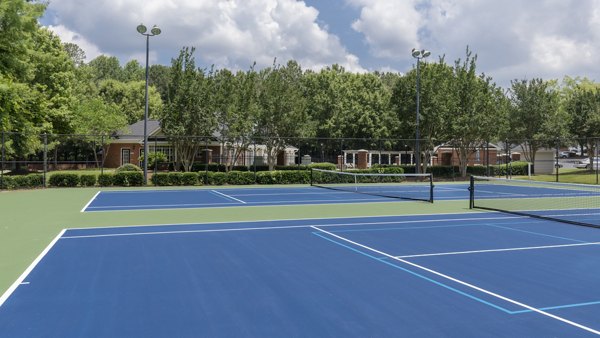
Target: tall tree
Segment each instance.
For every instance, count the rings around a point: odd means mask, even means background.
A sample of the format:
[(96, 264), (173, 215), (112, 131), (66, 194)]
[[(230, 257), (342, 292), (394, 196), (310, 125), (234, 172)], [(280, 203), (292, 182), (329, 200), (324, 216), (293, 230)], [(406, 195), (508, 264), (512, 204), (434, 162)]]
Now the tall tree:
[(175, 151), (176, 168), (182, 167), (186, 171), (190, 171), (199, 148), (204, 145), (204, 141), (201, 137), (211, 137), (216, 127), (216, 121), (212, 99), (214, 85), (213, 74), (198, 70), (195, 65), (194, 48), (185, 47), (180, 52), (179, 56), (172, 61), (171, 72), (171, 84), (168, 95), (169, 99), (164, 109), (161, 118), (162, 129), (171, 140)]
[(597, 146), (597, 138), (600, 134), (600, 88), (596, 88), (588, 86), (580, 85), (575, 87), (564, 103), (565, 111), (569, 118), (569, 122), (568, 127), (572, 135), (583, 150), (583, 147), (587, 147), (589, 156), (592, 157)]
[(69, 42), (65, 43), (63, 43), (63, 47), (64, 49), (71, 59), (76, 67), (79, 67), (83, 65), (85, 61), (86, 57), (85, 51), (78, 46), (77, 44)]
[(96, 81), (107, 80), (111, 79), (116, 80), (122, 80), (123, 76), (119, 61), (115, 56), (109, 56), (101, 55), (93, 59), (88, 64), (94, 71)]
[(505, 98), (500, 88), (491, 82), (491, 78), (484, 74), (476, 75), (476, 65), (477, 55), (473, 56), (471, 51), (467, 48), (465, 61), (458, 59), (455, 63), (453, 74), (453, 81), (450, 92), (454, 94), (453, 103), (450, 107), (447, 124), (448, 135), (452, 135), (452, 144), (458, 155), (460, 173), (462, 177), (466, 177), (469, 156), (474, 153), (503, 128), (503, 124), (506, 119), (504, 115), (506, 106), (504, 102)]
[(555, 84), (538, 78), (530, 80), (511, 81), (510, 98), (511, 104), (509, 117), (510, 133), (508, 138), (511, 143), (520, 144), (524, 151), (525, 160), (535, 163), (536, 154), (540, 147), (554, 145), (556, 140), (567, 136), (567, 117), (559, 107), (559, 92)]
[(303, 136), (306, 131), (303, 127), (307, 117), (305, 111), (305, 100), (300, 84), (303, 73), (299, 65), (294, 61), (290, 61), (284, 66), (275, 64), (271, 67), (263, 70), (259, 73), (258, 104), (256, 124), (256, 133), (262, 140), (266, 147), (267, 159), (270, 171), (272, 170), (276, 162), (278, 154), (282, 151), (291, 138)]

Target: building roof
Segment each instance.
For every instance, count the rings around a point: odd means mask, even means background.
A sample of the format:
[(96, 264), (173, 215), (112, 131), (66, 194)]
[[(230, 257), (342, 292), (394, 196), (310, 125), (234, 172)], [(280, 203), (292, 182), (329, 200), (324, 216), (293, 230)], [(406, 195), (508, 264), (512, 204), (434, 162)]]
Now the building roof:
[[(144, 119), (137, 122), (128, 126), (125, 132), (120, 131), (116, 133), (116, 137), (121, 140), (138, 141), (143, 141), (144, 133)], [(155, 134), (160, 131), (160, 121), (156, 120), (147, 120), (147, 135), (150, 136)]]

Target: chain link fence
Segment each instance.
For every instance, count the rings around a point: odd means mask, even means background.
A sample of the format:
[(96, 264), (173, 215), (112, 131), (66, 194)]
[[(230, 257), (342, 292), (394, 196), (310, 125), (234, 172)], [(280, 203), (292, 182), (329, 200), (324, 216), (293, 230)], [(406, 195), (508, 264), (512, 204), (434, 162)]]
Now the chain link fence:
[[(407, 173), (415, 172), (415, 140), (405, 139), (306, 138), (283, 138), (267, 137), (239, 139), (233, 142), (217, 137), (170, 137), (161, 135), (148, 137), (149, 156), (147, 160), (148, 176), (159, 172), (178, 171), (208, 172), (255, 171), (302, 169), (318, 163), (331, 163), (339, 170), (365, 169), (389, 166), (402, 166)], [(438, 180), (465, 180), (459, 168), (467, 165), (467, 174), (508, 177), (515, 175), (523, 176), (544, 175), (544, 179), (557, 181), (566, 180), (573, 181), (573, 177), (585, 177), (584, 183), (598, 183), (600, 161), (598, 137), (581, 139), (480, 141), (462, 149), (450, 141), (420, 139), (422, 172), (432, 172)], [(1, 132), (0, 189), (7, 189), (4, 178), (36, 174), (41, 186), (46, 186), (50, 175), (58, 172), (96, 173), (112, 172), (126, 163), (144, 167), (144, 135), (32, 135)]]

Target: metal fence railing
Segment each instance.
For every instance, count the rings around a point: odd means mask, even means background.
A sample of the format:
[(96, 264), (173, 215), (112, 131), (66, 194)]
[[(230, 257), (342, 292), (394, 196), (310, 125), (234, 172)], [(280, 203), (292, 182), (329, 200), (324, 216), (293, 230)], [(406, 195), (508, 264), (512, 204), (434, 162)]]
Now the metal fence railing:
[[(406, 172), (415, 172), (415, 140), (405, 139), (308, 138), (281, 138), (259, 137), (231, 141), (212, 137), (189, 136), (183, 137), (148, 137), (148, 170), (150, 174), (162, 171), (212, 171), (251, 170), (256, 171), (296, 167), (301, 168), (312, 163), (332, 163), (340, 170), (372, 168), (378, 166), (404, 166)], [(420, 140), (421, 162), (437, 177), (457, 179), (464, 176), (460, 168), (466, 164), (470, 173), (492, 176), (535, 175), (545, 174), (554, 176), (554, 180), (560, 181), (563, 175), (596, 175), (592, 182), (597, 184), (600, 165), (599, 139), (595, 138), (579, 139), (537, 140), (502, 140), (480, 141), (462, 149), (451, 140)], [(47, 176), (57, 171), (90, 171), (102, 173), (113, 170), (127, 163), (143, 166), (144, 137), (140, 135), (63, 135), (48, 134), (36, 135), (1, 132), (0, 189), (4, 187), (2, 183), (3, 177), (36, 173), (42, 175), (42, 181), (46, 184)]]

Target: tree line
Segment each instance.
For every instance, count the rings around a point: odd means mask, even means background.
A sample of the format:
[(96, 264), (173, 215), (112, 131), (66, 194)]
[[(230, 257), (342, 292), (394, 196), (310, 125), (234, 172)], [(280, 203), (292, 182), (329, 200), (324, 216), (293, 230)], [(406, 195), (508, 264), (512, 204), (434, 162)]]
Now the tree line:
[[(201, 68), (196, 65), (194, 47), (183, 47), (169, 66), (152, 65), (149, 70), (149, 113), (151, 118), (160, 120), (164, 133), (173, 139), (178, 164), (189, 170), (202, 143), (190, 141), (189, 136), (216, 136), (224, 146), (238, 144), (230, 150), (238, 157), (257, 138), (264, 139), (268, 154), (276, 154), (292, 138), (338, 138), (371, 140), (414, 139), (416, 124), (416, 68), (403, 74), (390, 72), (353, 73), (336, 64), (317, 71), (303, 68), (294, 59), (280, 64), (276, 59), (270, 67), (258, 69), (253, 65), (244, 70)], [(46, 9), (44, 4), (22, 0), (3, 0), (0, 12), (0, 131), (18, 133), (9, 135), (3, 144), (7, 156), (24, 157), (37, 151), (42, 147), (38, 134), (110, 135), (144, 118), (144, 69), (135, 59), (122, 66), (116, 57), (102, 55), (86, 63), (84, 50), (74, 44), (61, 42), (58, 37), (37, 22)], [(524, 146), (526, 159), (534, 162), (536, 151), (558, 138), (579, 140), (600, 135), (600, 86), (591, 80), (565, 77), (563, 81), (536, 79), (513, 79), (508, 90), (496, 85), (491, 77), (477, 70), (477, 55), (467, 48), (464, 57), (448, 63), (443, 56), (434, 61), (420, 63), (420, 134), (425, 166), (434, 147), (445, 141), (457, 150), (462, 175), (466, 175), (466, 165), (469, 155), (486, 142), (505, 140)], [(579, 141), (581, 147), (592, 149), (594, 145)], [(269, 165), (275, 164), (275, 156), (269, 156)], [(384, 141), (384, 147), (393, 148), (393, 143)]]

